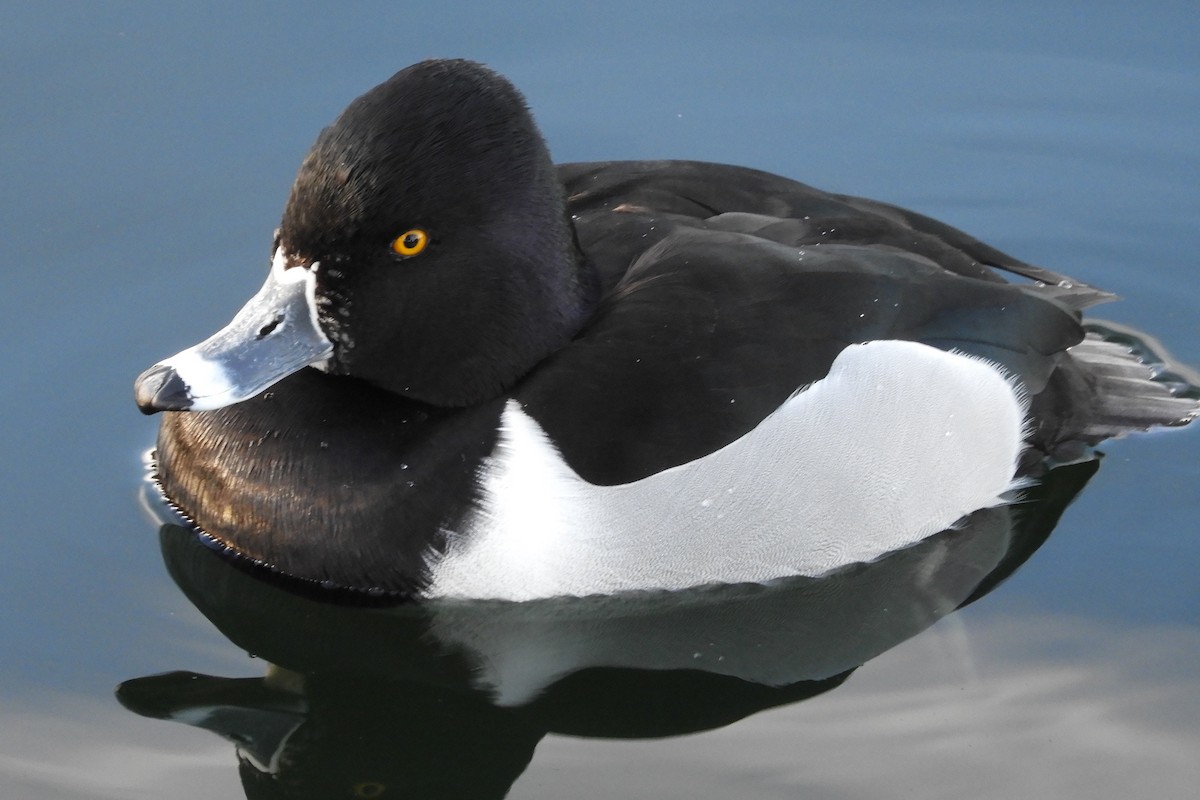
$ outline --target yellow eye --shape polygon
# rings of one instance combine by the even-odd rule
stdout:
[[[429,238],[427,231],[415,228],[407,231],[392,241],[391,248],[396,254],[406,257],[411,257],[419,254],[428,246]]]

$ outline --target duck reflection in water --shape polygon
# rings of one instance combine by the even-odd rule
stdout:
[[[449,600],[381,606],[341,603],[209,547],[178,525],[164,524],[159,535],[168,569],[184,593],[232,642],[271,663],[264,678],[228,678],[178,672],[129,680],[117,689],[120,702],[138,714],[202,727],[233,742],[247,798],[409,797],[434,798],[501,798],[529,763],[546,733],[617,739],[674,736],[718,728],[763,710],[804,700],[838,687],[857,667],[987,593],[1012,573],[1045,541],[1065,508],[1099,466],[1094,459],[1055,468],[1018,504],[980,510],[958,527],[869,564],[854,565],[823,577],[783,579],[772,583],[523,602]]]

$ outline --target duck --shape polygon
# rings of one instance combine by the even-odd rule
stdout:
[[[439,59],[409,66],[353,101],[319,136],[301,164],[276,231],[265,285],[219,333],[147,369],[135,382],[136,405],[147,414],[164,411],[153,456],[153,480],[167,503],[214,547],[287,580],[320,587],[416,600],[524,600],[651,591],[823,575],[911,545],[987,509],[1015,501],[1048,459],[1076,459],[1103,440],[1150,427],[1183,425],[1198,416],[1197,394],[1165,379],[1147,350],[1084,320],[1082,312],[1113,294],[1009,256],[946,224],[887,203],[824,191],[752,168],[690,161],[621,161],[555,164],[521,93],[503,76],[474,61]]]

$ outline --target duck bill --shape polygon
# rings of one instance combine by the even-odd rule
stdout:
[[[316,266],[286,268],[284,255],[281,250],[276,253],[269,276],[260,291],[244,306],[227,326],[208,339],[155,365],[140,375],[135,384],[136,402],[143,413],[152,414],[159,411],[210,410],[227,406],[255,396],[288,375],[308,365],[319,365],[333,353],[333,346],[320,327],[315,302]]]

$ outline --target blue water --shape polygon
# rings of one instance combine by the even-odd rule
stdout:
[[[220,634],[181,593],[164,568],[155,528],[138,507],[142,461],[156,427],[133,408],[130,383],[140,370],[221,326],[262,281],[273,230],[299,160],[321,127],[355,96],[414,60],[460,55],[489,63],[523,89],[557,160],[678,157],[748,164],[838,191],[876,197],[946,220],[1018,256],[1117,292],[1125,298],[1100,314],[1150,330],[1178,355],[1200,363],[1200,145],[1200,16],[1191,4],[913,4],[748,2],[709,9],[676,2],[561,5],[543,3],[341,4],[206,5],[191,11],[159,3],[63,3],[10,7],[0,22],[3,355],[0,589],[6,610],[0,623],[0,796],[51,798],[242,798],[233,746],[205,730],[135,715],[117,704],[113,688],[126,680],[177,669],[230,677],[261,677],[266,666]],[[783,705],[700,735],[639,741],[547,735],[514,785],[510,797],[1185,797],[1200,783],[1200,428],[1108,443],[1101,469],[1044,547],[998,591],[864,665],[840,687],[802,703]]]

